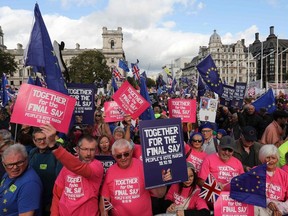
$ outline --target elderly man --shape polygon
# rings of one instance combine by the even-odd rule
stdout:
[[[257,133],[256,129],[250,126],[247,126],[242,129],[242,133],[239,140],[236,143],[236,148],[233,154],[233,156],[240,160],[242,162],[243,166],[245,172],[248,171],[255,166],[257,166],[261,164],[260,160],[259,159],[259,151],[262,146],[260,143],[256,142],[257,140]]]
[[[41,208],[42,184],[40,179],[36,173],[32,168],[28,167],[28,157],[26,149],[23,145],[19,144],[15,144],[10,146],[3,152],[2,157],[2,162],[5,168],[6,172],[1,182],[0,187],[0,215],[9,215],[30,216],[41,215]]]
[[[54,127],[49,124],[41,126],[42,131],[46,134],[46,139],[51,150],[57,159],[62,163],[63,167],[56,180],[53,191],[53,197],[51,209],[51,215],[70,216],[86,215],[93,216],[99,215],[98,203],[99,189],[102,181],[104,169],[100,161],[93,159],[95,158],[97,143],[94,137],[90,135],[83,135],[79,140],[76,148],[79,158],[75,157],[63,148],[59,143],[55,142],[56,131]]]
[[[158,197],[164,197],[166,190],[165,186],[149,190],[145,190],[143,165],[141,161],[132,157],[133,151],[132,145],[126,139],[120,139],[115,142],[112,147],[112,154],[116,161],[116,163],[109,168],[106,174],[101,193],[101,199],[102,205],[110,202],[113,207],[110,215],[114,216],[119,215],[131,215],[152,216],[151,195]],[[163,172],[163,181],[167,181],[171,180],[171,172],[168,170]],[[108,215],[109,210],[108,205],[104,205],[107,207],[103,208],[102,215]]]
[[[202,134],[204,138],[204,142],[202,146],[204,152],[206,152],[208,154],[212,154],[217,152],[218,150],[218,143],[217,139],[213,137],[213,125],[209,122],[207,122],[200,125],[199,130]]]
[[[217,182],[223,190],[230,190],[230,182],[232,178],[240,174],[244,173],[243,166],[239,160],[232,156],[236,146],[234,139],[229,136],[224,136],[220,141],[218,148],[218,152],[210,155],[205,158],[200,169],[198,177],[199,177],[198,181],[198,185],[202,187],[209,174],[213,175]]]

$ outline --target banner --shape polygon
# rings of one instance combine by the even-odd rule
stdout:
[[[145,181],[145,186],[147,189],[157,187],[164,185],[172,184],[185,181],[188,179],[187,172],[182,171],[187,169],[184,146],[182,126],[180,118],[174,118],[172,119],[148,120],[139,122],[139,128],[141,140],[142,152],[142,158],[144,167]],[[162,179],[162,173],[168,170],[169,168],[172,175],[172,180],[168,182],[164,182]]]
[[[48,124],[49,123],[55,127],[58,132],[68,133],[69,126],[74,109],[76,99],[55,91],[45,88],[39,87],[34,85],[26,84],[22,84],[19,91],[15,104],[11,118],[11,122],[21,124],[29,125],[38,127],[44,124]]]
[[[182,122],[188,122],[195,123],[196,121],[196,100],[188,99],[169,99],[168,102],[169,114],[169,118],[181,118]]]
[[[214,215],[217,216],[254,216],[254,206],[235,201],[229,197],[229,192],[225,191],[222,191],[216,202],[214,204]]]
[[[246,90],[246,83],[236,82],[234,88],[235,89],[232,102],[231,101],[231,106],[234,107],[240,108],[241,110],[243,103]]]
[[[75,116],[78,116],[82,118],[82,124],[92,125],[94,124],[94,120],[92,116],[94,116],[95,108],[95,103],[94,105],[95,97],[95,85],[91,84],[72,83],[68,83],[67,85],[68,91],[69,96],[70,96],[76,99],[76,103],[74,112]]]
[[[218,100],[216,99],[209,98],[205,97],[201,97],[200,100],[199,118],[200,121],[207,121],[212,122],[214,123],[216,119],[216,115],[218,103]]]
[[[109,155],[97,155],[96,154],[95,159],[99,160],[102,164],[104,169],[104,174],[106,174],[108,168],[114,164],[115,162],[116,164],[116,162],[112,155],[111,156]]]
[[[223,84],[223,90],[224,90],[222,95],[221,96],[220,100],[220,104],[224,106],[229,107],[231,106],[231,101],[233,100],[234,90],[235,92],[234,86],[230,86],[225,84]]]
[[[104,103],[105,121],[106,122],[114,122],[123,121],[124,119],[125,113],[117,103],[118,102],[112,101],[108,101]]]
[[[130,114],[133,119],[135,119],[141,115],[150,105],[134,88],[132,85],[130,85],[128,81],[125,81],[122,85],[118,90],[112,97],[122,109],[126,114]]]

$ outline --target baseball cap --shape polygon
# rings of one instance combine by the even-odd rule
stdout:
[[[222,148],[229,148],[233,150],[234,152],[236,148],[236,144],[234,139],[230,136],[225,136],[221,138],[220,141],[219,146]]]
[[[242,135],[244,136],[245,140],[250,141],[256,141],[257,139],[257,132],[255,128],[251,126],[246,126],[242,128]]]

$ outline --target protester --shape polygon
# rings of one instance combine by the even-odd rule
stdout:
[[[278,149],[280,157],[279,160],[279,166],[281,167],[285,165],[286,163],[286,161],[285,156],[287,152],[288,154],[288,141],[287,141],[283,143]]]
[[[1,181],[0,188],[0,209],[1,215],[11,215],[30,216],[34,215],[36,216],[41,215],[41,207],[42,185],[40,178],[32,168],[28,166],[28,157],[27,152],[25,148],[22,144],[15,144],[10,146],[3,152],[2,157],[2,162],[5,168],[6,172],[3,177]]]
[[[20,130],[17,134],[16,141],[24,145],[29,155],[29,152],[36,146],[33,143],[32,132],[33,134],[33,127],[29,125],[22,125],[21,129]]]
[[[282,146],[280,145],[286,141],[287,140],[283,140],[286,138],[285,130],[285,126],[287,122],[288,118],[288,113],[285,111],[279,110],[277,110],[273,112],[273,118],[274,120],[269,124],[265,130],[261,139],[261,143],[264,144],[273,144],[277,147]]]
[[[199,179],[198,180],[198,185],[202,187],[209,174],[212,174],[216,180],[218,184],[222,190],[230,190],[230,182],[232,178],[240,174],[244,173],[243,167],[240,161],[236,158],[232,156],[236,146],[234,139],[229,136],[224,136],[220,141],[218,148],[218,152],[207,156],[204,160],[198,175]]]
[[[227,134],[226,130],[222,129],[218,129],[217,131],[216,138],[219,140],[224,136],[228,135]]]
[[[285,155],[286,164],[283,166],[282,165],[282,169],[288,173],[288,151]]]
[[[97,109],[94,114],[94,125],[92,131],[92,135],[97,139],[102,135],[106,135],[110,137],[112,136],[109,126],[109,124],[104,122],[103,114],[101,110]]]
[[[197,171],[198,173],[200,169],[204,159],[207,155],[207,153],[203,151],[202,147],[204,140],[204,138],[202,134],[200,133],[195,133],[191,134],[189,142],[191,145],[191,146],[186,155],[186,161],[189,162],[194,165],[196,173]]]
[[[236,147],[233,156],[240,160],[243,165],[244,170],[245,172],[249,171],[255,166],[257,166],[261,164],[261,163],[259,159],[259,151],[262,146],[260,143],[256,142],[257,140],[257,133],[256,129],[251,126],[247,126],[242,128],[242,133],[239,140],[237,141],[236,142]]]
[[[104,207],[104,203],[111,203],[110,207],[114,206],[109,213],[109,215],[131,215],[152,216],[152,210],[150,193],[157,197],[164,197],[166,190],[165,186],[148,190],[145,189],[144,180],[144,173],[142,161],[132,157],[133,149],[131,143],[124,139],[116,140],[112,147],[112,154],[116,161],[116,164],[112,165],[107,171],[101,192],[101,196],[100,205],[103,207],[101,215],[108,215],[108,210],[111,208]],[[172,178],[169,169],[163,176],[163,181],[168,181]]]
[[[238,120],[238,116],[236,112],[234,113],[230,116],[229,117],[229,122],[227,130],[228,135],[229,135],[233,138],[235,139],[233,140],[238,140],[240,138],[241,132],[241,127]]]
[[[254,216],[272,215],[284,215],[288,213],[288,173],[281,169],[276,166],[279,160],[279,154],[278,150],[276,146],[272,144],[266,144],[260,149],[259,156],[259,160],[263,163],[267,163],[266,182],[266,199],[267,207],[265,208],[257,207]]]
[[[99,137],[98,142],[98,153],[96,154],[101,155],[112,155],[111,150],[110,140],[108,136],[107,135],[103,135]]]
[[[167,213],[175,214],[179,216],[188,216],[192,215],[203,216],[209,216],[210,212],[207,205],[205,200],[199,197],[200,189],[196,184],[197,180],[197,174],[195,168],[191,163],[187,162],[187,167],[188,177],[187,181],[183,182],[184,183],[173,184],[168,191],[165,197],[165,204],[167,207]]]
[[[204,139],[203,147],[202,147],[204,152],[208,153],[206,154],[211,154],[217,152],[218,150],[218,143],[217,139],[213,137],[213,125],[209,122],[207,122],[200,125],[199,130],[203,135]]]
[[[42,182],[43,186],[42,211],[42,216],[50,216],[50,209],[52,201],[53,193],[53,189],[55,181],[62,167],[62,165],[55,157],[51,151],[48,147],[46,140],[46,134],[39,128],[35,128],[32,135],[34,144],[35,144],[36,148],[32,149],[29,154],[29,164],[36,172],[40,178]]]
[[[55,139],[56,131],[54,127],[48,124],[41,127],[42,131],[46,134],[46,137],[50,139],[48,145],[55,156],[63,165],[62,169],[56,180],[53,191],[53,197],[51,209],[51,215],[70,216],[87,215],[95,216],[99,214],[98,203],[99,190],[103,175],[103,167],[100,161],[94,159],[97,146],[95,138],[90,135],[83,135],[79,140],[76,148],[79,158],[75,157],[63,148],[59,143],[55,143]]]

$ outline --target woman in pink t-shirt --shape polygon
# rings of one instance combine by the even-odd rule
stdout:
[[[266,184],[266,191],[267,205],[266,209],[259,207],[255,207],[255,216],[270,215],[283,215],[288,214],[288,174],[283,170],[277,166],[279,159],[279,153],[278,149],[275,145],[271,144],[267,144],[262,146],[259,152],[259,160],[263,163],[267,163]]]
[[[200,189],[196,184],[197,176],[194,165],[188,162],[187,163],[188,180],[182,183],[177,184],[173,184],[166,195],[165,200],[165,205],[167,208],[166,213],[176,213],[177,216],[192,215],[207,216],[211,215],[205,200],[199,197]]]

